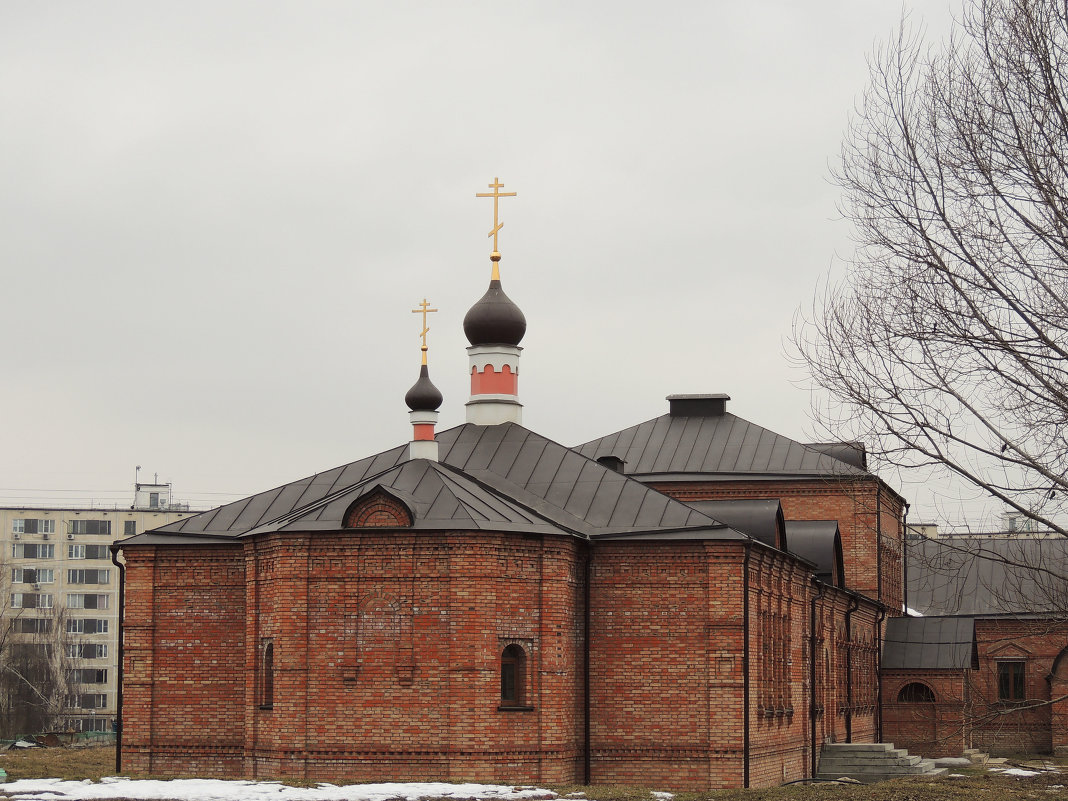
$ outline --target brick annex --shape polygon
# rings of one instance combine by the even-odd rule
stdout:
[[[464,318],[472,378],[467,423],[439,433],[435,428],[442,397],[430,381],[424,343],[421,375],[406,397],[414,433],[409,443],[125,540],[121,751],[122,769],[140,773],[343,781],[432,780],[629,783],[684,789],[770,786],[815,774],[819,744],[880,738],[879,656],[883,621],[902,609],[904,500],[866,468],[863,450],[850,444],[803,445],[733,415],[726,395],[674,395],[664,415],[571,449],[523,427],[518,396],[519,358],[526,320],[502,290],[495,251],[490,287]]]

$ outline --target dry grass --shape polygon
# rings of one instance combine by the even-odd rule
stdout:
[[[1025,778],[1005,777],[979,770],[968,770],[966,778],[933,780],[907,779],[867,786],[847,785],[795,785],[764,790],[728,790],[703,793],[678,793],[674,801],[1036,801],[1040,799],[1068,799],[1068,791],[1060,784],[1068,785],[1068,773],[1047,773]],[[61,748],[0,751],[0,767],[6,770],[11,780],[29,778],[98,779],[114,774],[115,747]],[[551,788],[562,795],[582,793],[588,799],[599,801],[652,801],[649,788],[606,786],[560,786]]]
[[[6,771],[10,780],[33,778],[59,778],[73,780],[90,779],[96,781],[104,776],[115,775],[115,748],[111,746],[96,746],[92,747],[70,747],[15,749],[0,751],[0,767]]]

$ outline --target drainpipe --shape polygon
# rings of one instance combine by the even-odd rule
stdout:
[[[876,699],[876,742],[883,742],[882,717],[882,705],[883,701],[881,679],[881,626],[887,615],[886,606],[881,604],[878,617],[875,622],[875,629],[873,641],[875,645],[875,663]]]
[[[908,559],[907,550],[909,546],[907,523],[907,519],[910,506],[907,502],[904,505],[902,524],[902,549],[903,571],[903,586],[902,590],[903,598],[903,606],[908,609]]]
[[[852,743],[852,714],[853,704],[852,681],[852,636],[851,617],[860,605],[855,596],[851,596],[849,606],[846,611],[845,618],[846,652],[846,743]]]
[[[590,590],[592,543],[587,540],[584,564],[584,590],[583,649],[583,686],[584,708],[583,733],[584,774],[584,784],[589,785],[591,781],[591,713],[590,690]]]
[[[749,584],[749,568],[752,545],[751,541],[746,541],[743,565],[743,788],[750,788],[750,619]]]
[[[817,656],[816,652],[817,640],[816,632],[817,628],[817,602],[824,597],[824,587],[821,582],[815,581],[817,591],[812,597],[810,603],[810,638],[809,653],[810,658],[809,671],[810,693],[810,716],[811,768],[810,777],[815,777],[817,770],[817,751],[816,747],[817,727],[817,703],[816,690]]]
[[[113,543],[110,547],[113,564],[118,568],[119,574],[118,612],[117,635],[118,639],[117,690],[116,700],[117,706],[115,768],[116,773],[121,772],[122,743],[123,727],[123,687],[124,665],[124,614],[125,592],[125,565],[118,561],[119,546]]]

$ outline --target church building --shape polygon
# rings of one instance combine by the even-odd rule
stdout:
[[[669,396],[666,415],[570,448],[522,426],[518,379],[526,318],[502,290],[497,246],[499,185],[496,179],[491,283],[464,318],[471,374],[466,424],[436,431],[442,396],[428,377],[425,316],[420,376],[405,397],[412,426],[412,441],[119,542],[124,565],[121,768],[137,773],[350,781],[469,780],[515,783],[626,783],[691,790],[771,786],[814,775],[821,743],[879,740],[879,646],[886,617],[901,614],[903,499],[866,468],[863,450],[850,444],[800,444],[733,415],[724,394]]]

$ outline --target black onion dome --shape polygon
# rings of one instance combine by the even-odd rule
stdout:
[[[524,314],[508,297],[502,289],[500,280],[493,279],[483,297],[470,308],[463,321],[464,332],[472,346],[500,344],[517,346],[525,334],[526,322]]]
[[[436,411],[444,400],[441,393],[429,378],[427,365],[423,364],[421,368],[419,377],[415,384],[409,389],[405,396],[405,402],[411,411]]]

